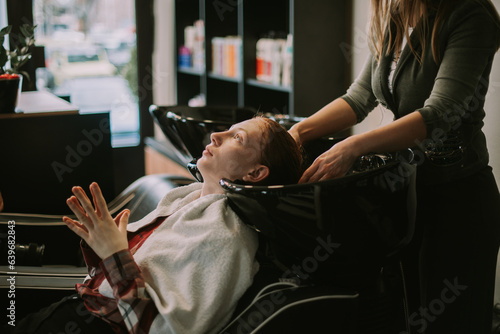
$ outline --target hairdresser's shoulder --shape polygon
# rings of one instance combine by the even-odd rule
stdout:
[[[497,49],[500,42],[500,20],[494,5],[488,0],[462,0],[456,1],[457,5],[452,8],[448,14],[444,24],[443,31],[444,35],[449,34],[457,33],[467,37],[473,34],[476,40],[486,43],[494,43],[493,47]]]
[[[479,19],[480,17],[486,21],[483,23],[497,24],[498,15],[495,7],[491,1],[487,0],[461,0],[459,1],[455,1],[456,4],[453,5],[449,13],[449,17],[450,21],[460,21],[464,22],[473,18]]]

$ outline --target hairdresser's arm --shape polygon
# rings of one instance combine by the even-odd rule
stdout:
[[[338,132],[346,129],[357,123],[357,117],[353,110],[345,100],[338,98],[321,109],[311,116],[296,124],[288,131],[296,141],[300,145],[305,142]]]
[[[375,60],[370,54],[366,60],[362,70],[356,79],[349,88],[346,94],[325,106],[314,114],[291,128],[290,133],[299,144],[344,130],[363,120],[378,104],[377,100],[373,93],[371,85],[372,79],[372,70]]]
[[[413,146],[426,137],[427,133],[426,127],[423,118],[419,112],[414,112],[387,125],[365,133],[351,136],[335,145],[330,149],[318,157],[308,169],[304,173],[299,183],[314,182],[344,176],[359,156],[372,152],[391,152],[401,150]]]

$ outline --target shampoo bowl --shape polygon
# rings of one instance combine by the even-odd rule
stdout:
[[[360,288],[375,281],[385,263],[396,258],[402,248],[408,244],[413,235],[416,205],[415,192],[416,167],[406,162],[406,152],[384,157],[385,161],[378,163],[360,161],[350,175],[337,179],[311,183],[281,186],[252,186],[237,184],[228,180],[221,180],[220,184],[225,190],[231,206],[247,224],[262,234],[269,243],[272,255],[284,270],[284,277],[298,279],[302,282],[328,284]],[[380,157],[367,156],[360,159],[380,159]]]

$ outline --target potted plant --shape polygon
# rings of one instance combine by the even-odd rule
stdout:
[[[20,70],[25,63],[31,58],[30,47],[35,44],[34,33],[35,26],[25,24],[20,27],[21,35],[16,39],[17,44],[14,50],[6,50],[3,44],[6,36],[10,34],[12,29],[10,25],[0,30],[0,113],[13,113],[19,101],[22,83],[23,75],[29,79],[28,75]]]

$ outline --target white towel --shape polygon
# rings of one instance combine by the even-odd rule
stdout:
[[[169,216],[152,234],[136,253],[134,258],[145,278],[147,295],[153,299],[160,314],[155,318],[150,333],[215,333],[228,321],[239,299],[251,284],[254,276],[258,269],[258,265],[254,258],[258,244],[257,237],[254,231],[245,226],[228,205],[226,196],[221,194],[208,195],[200,197],[202,184],[194,183],[189,185],[173,189],[160,202],[156,210],[137,222],[129,224],[128,231],[134,231],[152,222],[157,217]],[[112,290],[108,282],[104,281],[99,289],[103,295],[113,298]]]

